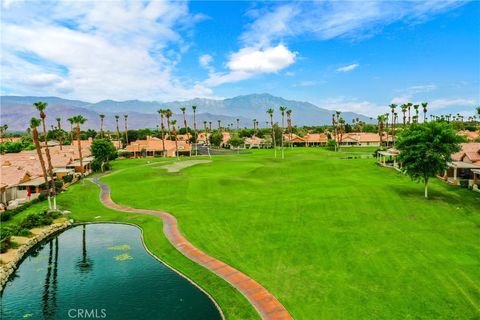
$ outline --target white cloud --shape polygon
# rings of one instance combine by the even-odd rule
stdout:
[[[291,3],[281,3],[277,5],[270,5],[260,9],[253,9],[248,16],[256,18],[247,28],[240,38],[246,45],[258,44],[262,46],[267,46],[276,41],[281,41],[291,37],[305,36],[314,37],[320,40],[325,40],[340,37],[352,39],[360,39],[371,36],[381,31],[382,27],[399,21],[406,23],[417,23],[423,21],[436,14],[464,4],[466,2],[453,0],[445,1],[430,0],[424,1],[302,1]]]
[[[371,117],[375,117],[379,114],[385,113],[387,108],[386,106],[376,104],[376,103],[364,100],[360,100],[356,98],[336,97],[322,100],[316,104],[323,108],[347,112],[347,111],[359,113]]]
[[[2,20],[2,74],[4,85],[13,91],[31,94],[47,95],[61,93],[71,98],[79,98],[93,101],[107,98],[124,99],[140,98],[145,99],[177,99],[209,96],[213,91],[201,84],[181,82],[175,75],[176,66],[189,46],[181,32],[188,34],[192,26],[204,17],[190,14],[186,2],[162,2],[158,1],[146,2],[84,2],[58,1],[55,5],[40,3],[17,3],[11,11],[4,10]],[[27,19],[38,15],[38,19]]]
[[[230,55],[226,66],[230,72],[224,73],[212,73],[206,83],[207,85],[216,86],[226,83],[248,79],[258,74],[267,73],[275,73],[285,68],[294,63],[297,54],[291,51],[283,45],[281,44],[275,47],[269,47],[262,49],[251,47],[244,48]]]
[[[454,107],[471,107],[475,106],[477,102],[473,99],[461,98],[455,98],[453,99],[436,99],[429,102],[429,109],[434,110],[440,110],[445,108]]]
[[[309,87],[314,86],[318,83],[314,81],[305,80],[307,81],[302,81],[294,85],[296,87]]]
[[[353,63],[355,64],[352,64],[340,67],[336,69],[339,72],[348,72],[352,71],[360,66],[359,65],[358,63]]]

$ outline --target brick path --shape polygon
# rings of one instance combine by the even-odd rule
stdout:
[[[155,210],[139,209],[121,206],[113,202],[110,196],[110,190],[109,186],[103,183],[96,177],[91,180],[101,188],[100,198],[103,204],[108,207],[117,211],[130,212],[152,215],[160,217],[163,221],[163,229],[164,233],[173,246],[185,256],[191,260],[203,266],[228,282],[245,296],[254,307],[263,319],[273,320],[288,319],[293,319],[285,308],[270,292],[257,282],[238,270],[221,261],[206,254],[191,244],[181,233],[178,227],[176,218],[169,213]]]

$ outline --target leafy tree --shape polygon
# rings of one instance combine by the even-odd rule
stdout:
[[[326,147],[330,150],[336,150],[337,142],[333,139],[329,139],[327,142]]]
[[[228,143],[232,146],[236,148],[240,147],[244,143],[244,139],[235,134],[229,139]]]
[[[221,132],[219,130],[215,130],[209,137],[209,140],[210,144],[214,146],[219,147],[223,140],[223,136]]]
[[[96,158],[93,165],[93,169],[96,171],[100,170],[103,172],[109,161],[115,159],[117,155],[116,148],[110,140],[106,139],[96,139],[92,142],[91,149],[92,155]]]
[[[463,141],[462,137],[458,136],[456,132],[449,123],[433,121],[408,127],[399,135],[396,146],[400,151],[398,159],[402,164],[404,171],[415,181],[422,181],[424,184],[424,190],[425,198],[428,198],[428,185],[429,179],[439,173],[445,171],[448,167],[447,163],[451,160],[451,154],[460,150],[459,143]]]

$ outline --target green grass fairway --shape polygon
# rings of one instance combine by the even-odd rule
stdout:
[[[177,173],[168,173],[160,166],[175,159],[147,159],[121,160],[113,163],[114,173],[101,179],[112,187],[112,197],[115,202],[133,207],[166,210],[177,217],[182,231],[191,242],[209,254],[230,264],[257,280],[274,294],[296,319],[480,319],[480,194],[447,185],[435,179],[431,183],[429,200],[423,199],[423,186],[392,170],[376,166],[373,159],[340,159],[349,154],[359,154],[367,149],[351,149],[336,153],[317,148],[286,149],[286,160],[274,159],[272,150],[257,150],[250,154],[212,157],[214,162],[192,166]],[[182,256],[163,237],[161,219],[134,214],[116,212],[102,207],[98,199],[99,189],[90,182],[76,184],[59,197],[58,204],[71,211],[75,219],[85,221],[120,221],[138,224],[144,229],[147,246],[157,255],[204,287],[220,304],[228,319],[247,319],[258,318],[247,300],[222,280]],[[26,210],[32,213],[45,203]]]
[[[128,167],[138,160],[118,161],[113,168],[129,168],[102,179],[112,187],[112,198],[118,203],[135,207],[167,210],[177,217],[182,230],[190,241],[208,253],[232,265],[257,280],[277,296],[296,319],[470,319],[480,317],[480,195],[432,180],[430,201],[423,198],[423,187],[393,170],[377,167],[372,159],[340,160],[348,152],[335,153],[315,148],[286,150],[286,160],[273,159],[273,150],[262,150],[246,155],[217,156],[212,163],[193,166],[178,173],[169,173],[155,166]]]

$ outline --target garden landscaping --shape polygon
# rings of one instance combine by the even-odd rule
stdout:
[[[100,179],[111,187],[113,201],[124,206],[165,211],[174,215],[184,236],[204,252],[234,267],[257,281],[272,293],[296,319],[376,318],[468,319],[480,316],[480,262],[480,198],[478,194],[450,186],[438,180],[432,181],[429,200],[423,199],[423,186],[396,171],[378,167],[370,158],[342,159],[346,157],[372,153],[370,149],[358,148],[336,153],[319,148],[286,149],[286,159],[274,159],[272,150],[255,150],[250,154],[213,156],[211,162],[183,168],[180,172],[168,173],[162,166],[176,160],[163,158],[121,160],[112,162],[113,173]],[[133,223],[143,227],[146,245],[157,256],[192,279],[213,296],[229,319],[250,319],[259,317],[245,298],[228,284],[202,267],[184,257],[164,238],[161,221],[158,217],[114,211],[100,205],[98,187],[87,181],[72,186],[58,198],[59,207],[72,212],[71,217],[77,221],[117,221]],[[13,217],[8,224],[17,222],[29,212],[41,209],[46,203],[38,203]]]

